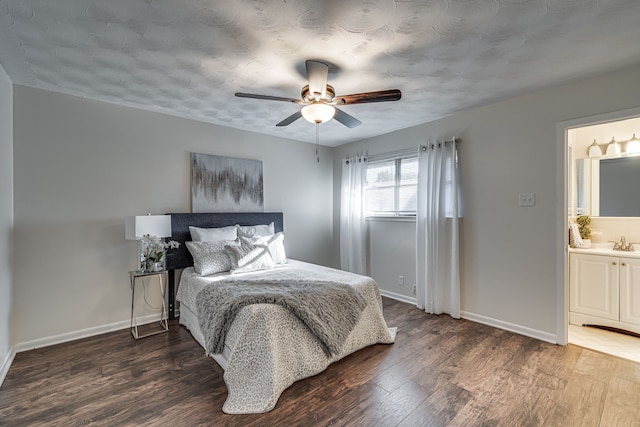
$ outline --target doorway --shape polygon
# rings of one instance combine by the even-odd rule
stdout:
[[[590,215],[593,221],[592,236],[594,252],[581,251],[590,255],[605,253],[614,244],[609,242],[627,233],[627,239],[640,237],[640,211],[634,218],[622,213],[620,217],[600,216],[598,205],[599,195],[597,166],[594,170],[595,180],[591,176],[593,188],[581,184],[582,180],[588,181],[589,176],[585,177],[585,170],[590,173],[589,165],[598,162],[595,158],[601,158],[606,161],[619,157],[624,158],[632,155],[632,145],[627,142],[640,136],[640,108],[578,119],[558,124],[558,142],[563,153],[564,184],[562,189],[564,205],[558,215],[564,217],[557,222],[564,225],[560,230],[567,230],[570,222],[580,215]],[[558,343],[563,344],[570,343],[601,352],[640,362],[640,338],[596,328],[582,326],[583,320],[580,313],[570,312],[570,256],[568,248],[569,238],[567,232],[558,238],[562,245],[562,266],[558,275]],[[610,147],[615,142],[620,154],[617,156],[612,153],[617,147]]]

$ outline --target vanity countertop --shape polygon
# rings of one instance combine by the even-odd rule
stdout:
[[[613,250],[613,244],[609,243],[610,244],[595,244],[590,248],[586,249],[580,248],[569,248],[569,253],[578,253],[598,255],[615,256],[619,257],[634,258],[640,258],[640,245],[636,245],[635,251],[629,252],[630,251]]]

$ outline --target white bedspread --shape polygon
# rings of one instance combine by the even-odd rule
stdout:
[[[348,284],[355,287],[367,301],[367,305],[355,327],[349,335],[341,352],[336,356],[330,358],[326,356],[318,341],[296,316],[282,306],[271,304],[258,304],[245,307],[240,311],[229,331],[225,344],[224,378],[228,391],[228,397],[222,408],[224,412],[230,414],[267,412],[274,408],[281,393],[295,381],[315,375],[323,371],[332,363],[364,347],[378,343],[394,343],[396,328],[388,328],[382,314],[382,304],[377,284],[371,278],[290,259],[287,264],[274,269],[243,274],[253,277],[259,275],[271,280],[293,280],[305,277]],[[226,274],[202,277],[194,274],[192,267],[183,271],[176,299],[197,315],[195,299],[201,289],[224,278]],[[180,322],[190,328],[195,336],[202,336],[195,322],[183,322],[182,316]]]

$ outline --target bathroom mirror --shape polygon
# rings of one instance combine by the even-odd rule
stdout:
[[[600,158],[589,158],[576,160],[575,176],[576,184],[575,206],[577,215],[587,215],[605,217],[640,217],[640,156],[608,156]]]

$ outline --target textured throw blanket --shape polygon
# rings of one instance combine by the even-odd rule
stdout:
[[[259,280],[251,281],[239,279],[230,279],[207,286],[198,293],[196,300],[200,327],[205,339],[207,354],[221,354],[227,333],[238,312],[245,306],[252,304],[278,304],[286,308],[300,319],[318,339],[325,353],[330,357],[339,353],[345,340],[358,320],[367,303],[359,292],[349,285],[323,281],[309,281]]]

